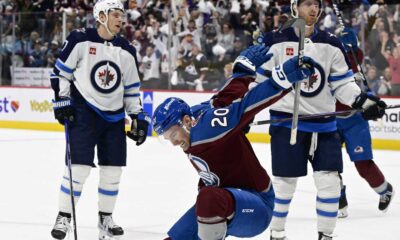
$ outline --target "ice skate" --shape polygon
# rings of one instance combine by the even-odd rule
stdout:
[[[332,240],[333,238],[332,234],[328,234],[320,232],[318,234],[318,240]]]
[[[388,184],[387,191],[382,195],[380,196],[380,200],[378,208],[383,212],[387,212],[389,206],[391,202],[394,195],[394,191],[392,186],[389,182]]]
[[[348,204],[346,196],[346,187],[344,186],[341,190],[341,195],[339,199],[339,205],[338,214],[338,218],[346,218],[348,216],[347,207],[348,209]]]
[[[271,230],[271,235],[270,240],[288,240],[288,238],[286,238],[286,234],[284,230],[282,231],[277,231]]]
[[[55,224],[51,232],[52,237],[55,239],[61,240],[65,238],[66,236],[71,230],[70,221],[71,223],[71,215],[66,213],[62,213],[60,212],[57,216]]]
[[[99,213],[99,220],[98,227],[100,231],[99,234],[99,240],[115,240],[120,239],[120,238],[124,233],[123,228],[115,224],[112,218],[112,214],[107,214]]]

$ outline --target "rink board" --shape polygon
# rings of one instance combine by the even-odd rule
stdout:
[[[0,128],[61,131],[64,129],[54,120],[51,100],[53,97],[53,91],[48,88],[7,87],[0,87]],[[379,121],[370,121],[370,128],[373,140],[373,147],[377,149],[400,150],[400,109],[392,109],[387,111],[386,115]],[[142,92],[142,99],[145,106],[145,110],[150,111],[160,104],[165,98],[173,96],[179,97],[187,101],[190,106],[208,100],[212,95],[212,93],[202,93],[186,91],[155,91],[153,92]],[[267,143],[271,140],[268,131],[268,125],[253,126],[247,137],[253,142],[260,142]],[[255,121],[269,119],[269,114],[268,110],[264,110],[256,116]],[[400,104],[400,98],[383,98],[390,105]]]

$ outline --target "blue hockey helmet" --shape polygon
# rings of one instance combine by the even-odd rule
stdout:
[[[179,98],[173,97],[168,98],[155,109],[153,116],[153,128],[157,135],[161,135],[165,133],[171,126],[176,125],[181,125],[183,116],[187,115],[192,116],[192,112],[189,106],[186,102]]]

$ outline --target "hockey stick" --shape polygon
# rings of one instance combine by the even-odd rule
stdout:
[[[68,174],[70,189],[70,193],[72,209],[72,214],[74,233],[74,239],[77,240],[78,240],[77,235],[76,213],[75,208],[74,193],[73,189],[72,170],[71,156],[70,145],[68,129],[69,129],[69,122],[68,120],[64,122],[64,126],[66,143],[66,159],[68,170]]]
[[[360,63],[359,62],[357,57],[351,45],[347,45],[349,48],[353,59],[357,66],[357,70],[361,73],[363,83],[367,90],[367,91],[371,91],[367,82],[365,74]],[[342,33],[345,27],[343,20],[343,18],[339,10],[337,0],[332,0],[332,5],[335,13],[339,22],[340,35],[342,35]]]
[[[350,110],[338,111],[334,112],[330,112],[318,114],[303,115],[298,117],[299,120],[316,119],[321,118],[325,118],[335,116],[339,116],[344,115],[344,116],[358,112],[362,112],[365,110],[361,109],[352,109]],[[264,125],[269,124],[287,122],[291,121],[293,119],[292,117],[288,117],[288,118],[275,119],[263,120],[254,122],[249,125],[251,126]],[[400,104],[396,105],[389,105],[384,109],[391,109],[400,108]]]
[[[291,145],[295,145],[297,141],[297,133],[298,123],[299,111],[300,91],[301,83],[297,82],[295,84],[295,95],[293,111],[293,115],[291,128],[290,143]],[[299,38],[298,55],[298,65],[300,68],[303,64],[304,58],[304,50],[305,28],[305,20],[301,18],[297,18],[295,22],[293,23],[293,27],[298,29]]]

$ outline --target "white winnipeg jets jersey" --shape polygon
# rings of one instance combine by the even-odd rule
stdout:
[[[139,90],[140,86],[140,82],[136,57],[136,50],[128,41],[121,37],[116,36],[111,41],[106,41],[99,36],[96,29],[92,28],[74,30],[68,37],[63,46],[59,59],[57,59],[53,77],[59,77],[59,96],[70,96],[71,81],[76,88],[89,105],[98,113],[107,120],[114,121],[120,120],[124,117],[123,108],[129,114],[138,113],[142,109]]]
[[[336,98],[345,104],[351,106],[361,91],[354,81],[353,73],[347,60],[345,54],[342,44],[335,36],[329,33],[315,29],[314,34],[309,38],[305,39],[304,55],[310,57],[316,62],[315,73],[307,80],[301,82],[301,90],[299,110],[299,115],[323,113],[335,111]],[[257,78],[257,82],[263,81],[267,72],[272,70],[276,66],[282,64],[289,59],[298,55],[298,39],[292,27],[281,31],[271,32],[266,34],[266,45],[270,47],[269,53],[273,53],[273,58],[261,67],[267,71],[258,70]],[[270,107],[271,117],[276,118],[281,118],[290,116],[293,112],[294,96],[294,90]],[[335,118],[328,119],[318,119],[316,123],[304,122],[299,122],[299,130],[314,132],[322,132],[333,131],[336,129]],[[290,127],[290,122],[275,125]]]

